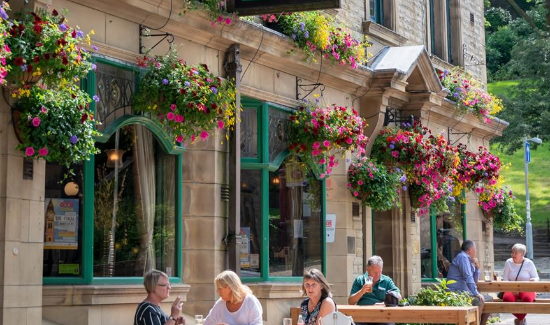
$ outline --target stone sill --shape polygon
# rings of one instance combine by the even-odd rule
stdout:
[[[278,299],[299,298],[303,298],[302,292],[300,291],[302,286],[302,282],[290,283],[279,283],[266,282],[262,283],[246,283],[252,290],[255,296],[259,299]]]
[[[378,40],[385,45],[394,46],[400,46],[406,43],[407,39],[388,28],[372,21],[363,21],[363,33],[370,36],[374,37]]]
[[[132,304],[137,304],[142,301],[146,296],[146,292],[142,284],[137,285],[46,285],[42,287],[43,306],[78,306],[101,305]],[[187,295],[190,289],[190,285],[184,284],[173,284],[170,297],[164,302],[173,302],[177,296],[181,296],[184,302],[187,300]]]

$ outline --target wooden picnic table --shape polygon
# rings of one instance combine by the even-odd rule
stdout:
[[[440,324],[478,325],[478,308],[473,306],[463,307],[431,306],[416,306],[394,307],[387,307],[383,305],[371,305],[367,306],[347,305],[338,305],[338,311],[352,317],[355,322],[372,322],[417,323]],[[300,310],[299,308],[291,308],[291,316],[293,320],[293,324],[295,324]]]
[[[481,282],[481,281],[477,283],[478,291],[483,292],[550,292],[550,281],[503,281]],[[486,302],[483,306],[483,313],[533,313],[546,314],[550,313],[550,302],[546,299],[537,299],[534,303],[516,302],[510,302],[494,301]]]

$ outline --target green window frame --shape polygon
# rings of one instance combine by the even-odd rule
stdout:
[[[95,156],[91,156],[89,160],[83,163],[83,196],[84,208],[82,212],[82,237],[81,276],[43,277],[43,284],[47,285],[92,284],[142,284],[143,277],[94,277],[93,273],[94,243],[94,182]],[[153,135],[165,152],[176,157],[176,176],[175,225],[176,269],[170,279],[171,283],[183,283],[183,256],[182,252],[183,238],[182,202],[183,192],[183,158],[184,148],[173,144],[170,137],[158,123],[142,115],[125,115],[118,118],[104,128],[102,133],[96,140],[100,143],[105,143],[119,129],[125,126],[136,124],[146,127]],[[102,57],[93,57],[94,63],[101,63],[125,70],[135,72],[136,78],[135,86],[138,84],[141,69],[134,65]],[[81,86],[91,97],[95,95],[96,79],[96,71],[90,71],[86,79],[81,81]],[[92,100],[91,110],[96,113],[96,103]]]
[[[436,219],[438,215],[431,208],[430,213],[430,238],[431,270],[431,274],[438,274],[437,258],[437,223]],[[462,232],[463,240],[467,240],[467,231],[466,204],[460,204],[460,212],[462,219]],[[420,280],[423,282],[436,282],[438,278],[432,277],[424,277]],[[464,193],[463,196],[464,199]]]
[[[269,269],[269,249],[270,245],[269,224],[269,173],[277,171],[282,164],[289,155],[289,151],[285,150],[272,159],[270,159],[269,144],[269,110],[277,110],[291,114],[293,109],[279,105],[250,98],[242,98],[241,103],[243,110],[256,110],[257,126],[257,153],[256,157],[241,157],[241,170],[259,170],[261,174],[261,227],[259,236],[260,238],[260,276],[252,277],[241,277],[243,282],[263,282],[267,281],[276,282],[297,282],[302,280],[302,276],[270,276]],[[321,234],[322,238],[321,249],[321,271],[326,274],[326,188],[325,180],[321,180]]]

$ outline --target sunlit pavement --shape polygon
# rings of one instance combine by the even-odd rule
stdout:
[[[527,320],[527,325],[550,325],[550,314],[528,314],[526,318]],[[515,317],[511,314],[500,314],[500,321],[495,323],[491,323],[494,325],[514,325],[514,321]]]

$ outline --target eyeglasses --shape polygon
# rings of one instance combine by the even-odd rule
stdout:
[[[170,283],[163,284],[159,283],[156,285],[163,287],[168,287],[166,286],[170,287],[171,286]]]

